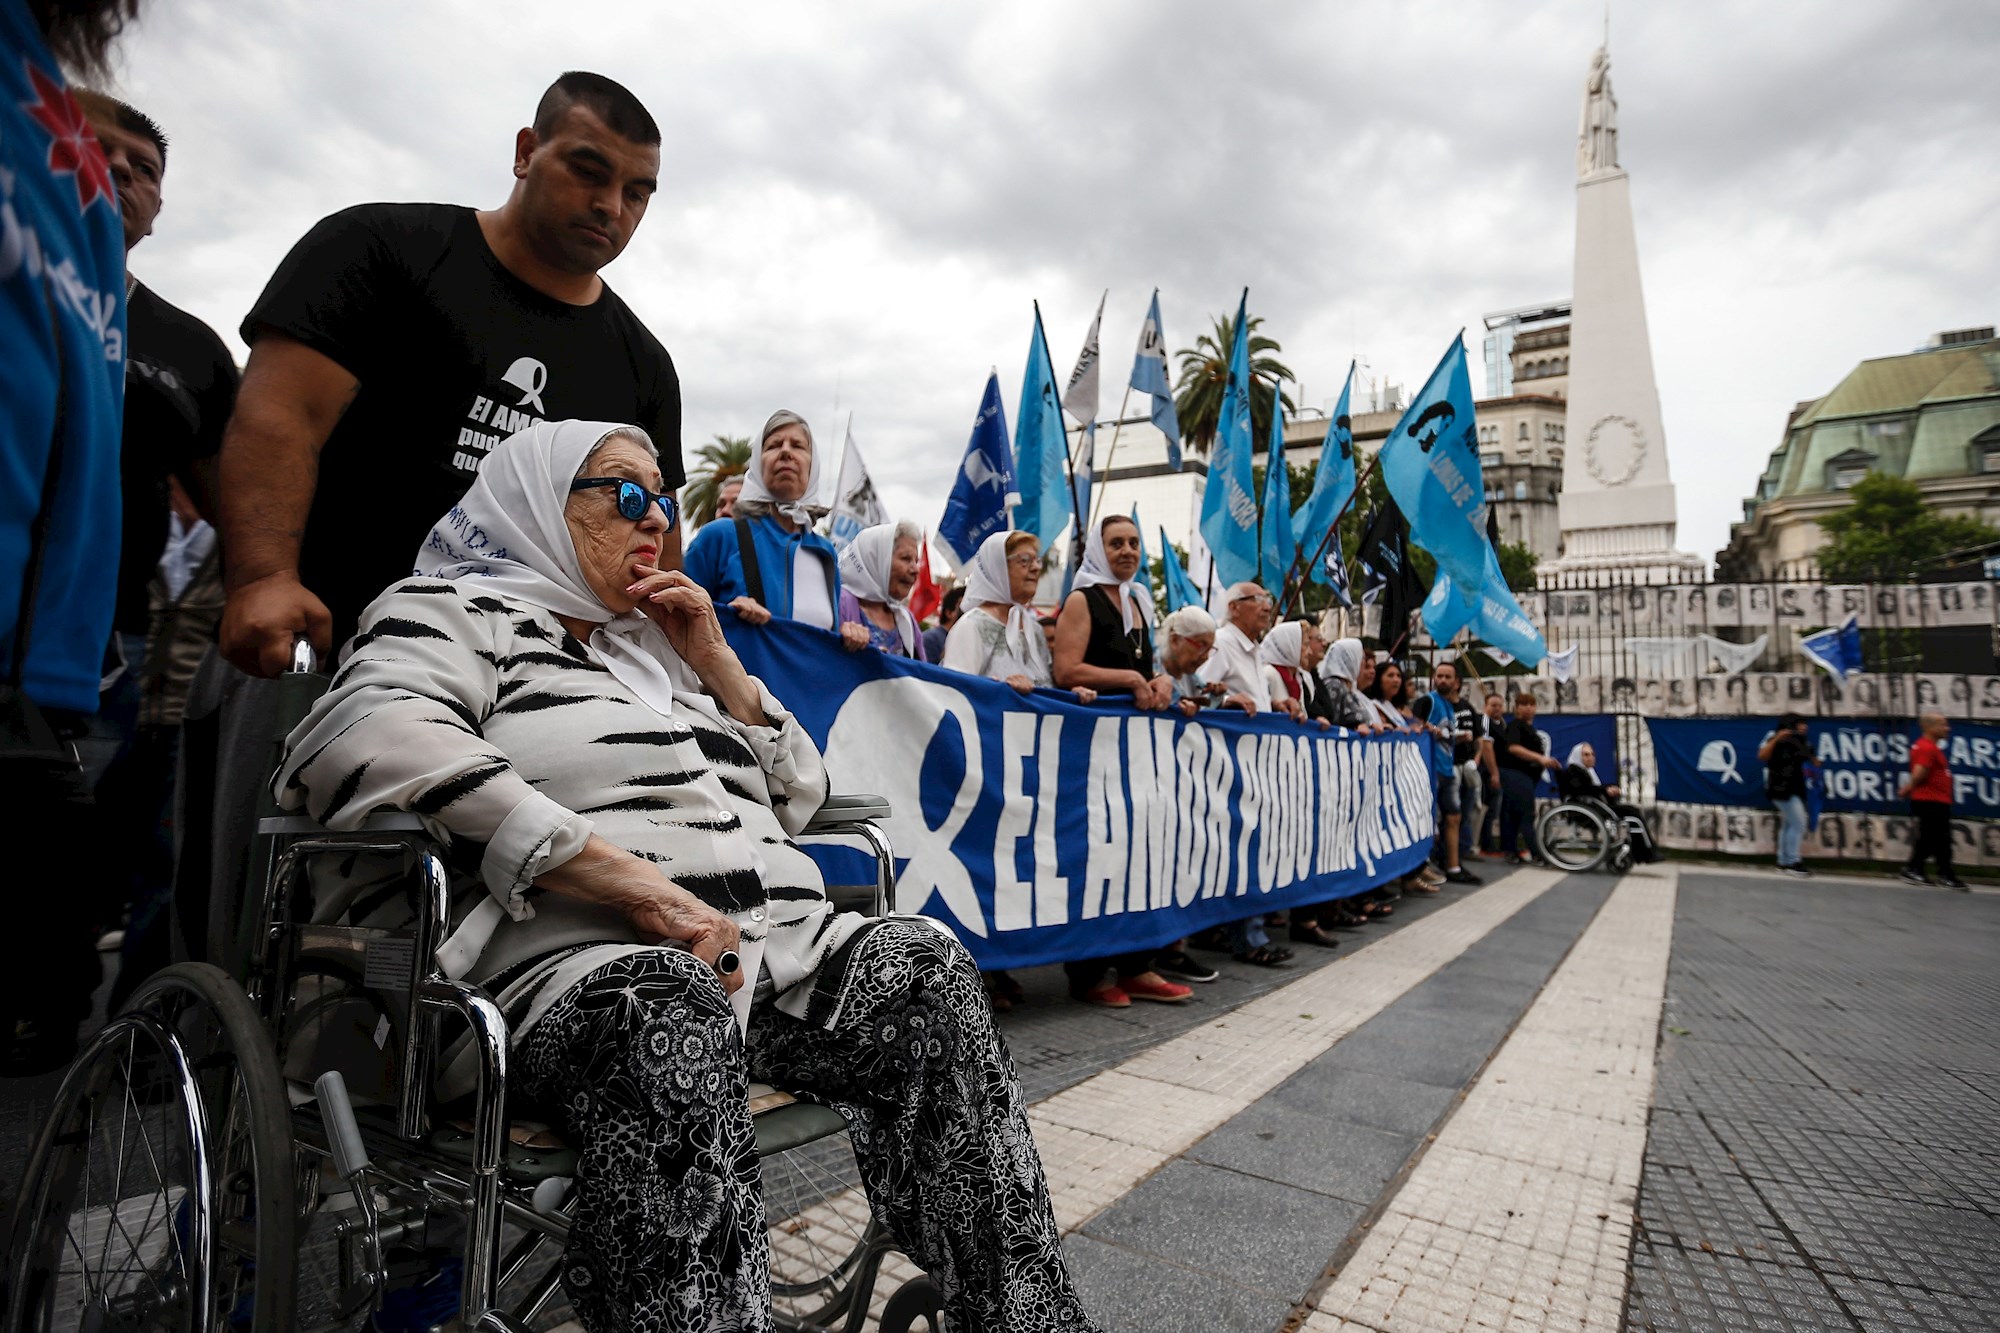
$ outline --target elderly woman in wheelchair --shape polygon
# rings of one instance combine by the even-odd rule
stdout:
[[[872,919],[832,908],[815,865],[792,841],[827,796],[826,770],[809,736],[726,645],[707,595],[683,574],[658,568],[662,539],[676,519],[647,436],[635,426],[545,422],[498,445],[461,503],[430,534],[414,573],[373,602],[331,687],[293,735],[275,786],[281,803],[339,831],[390,809],[420,815],[463,876],[438,960],[448,975],[485,986],[508,1018],[513,1050],[509,1082],[577,1151],[576,1196],[561,1276],[572,1306],[590,1330],[767,1329],[772,1321],[768,1246],[746,1083],[756,1077],[836,1108],[845,1118],[870,1203],[900,1244],[934,1279],[956,1329],[1091,1329],[1066,1268],[1020,1089],[969,956],[945,931],[917,918]],[[444,1092],[470,1087],[464,1059],[446,1063]]]
[[[1536,829],[1549,861],[1558,868],[1571,872],[1592,870],[1604,866],[1621,872],[1635,862],[1650,863],[1665,859],[1653,841],[1639,807],[1621,800],[1617,784],[1604,784],[1595,771],[1597,760],[1593,744],[1586,741],[1573,746],[1556,778],[1561,800],[1542,813]]]

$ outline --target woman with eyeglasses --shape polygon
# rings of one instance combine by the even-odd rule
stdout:
[[[1042,571],[1039,542],[1033,534],[1016,531],[994,533],[984,541],[966,566],[965,611],[950,632],[941,664],[947,668],[1004,682],[1023,694],[1055,685],[1048,645],[1031,607]],[[1080,702],[1094,702],[1097,691],[1078,685],[1071,691]]]
[[[418,812],[444,841],[454,875],[450,935],[437,954],[449,975],[486,986],[510,1018],[509,1106],[553,1123],[581,1159],[562,1281],[586,1329],[770,1327],[769,1247],[747,1083],[764,1080],[836,1107],[851,1123],[870,1206],[937,1282],[953,1329],[1096,1331],[1071,1283],[1020,1088],[964,947],[929,923],[835,911],[814,863],[793,841],[828,795],[826,768],[810,736],[728,645],[707,592],[658,561],[675,516],[651,441],[632,425],[543,422],[502,442],[417,554],[414,574],[374,600],[338,678],[293,735],[275,787],[284,806],[346,831],[378,809]],[[446,1099],[471,1091],[470,1062],[449,1060],[438,1082]],[[397,928],[409,914],[398,894],[369,908],[366,924]],[[316,920],[346,911],[331,899],[315,904]],[[353,883],[337,879],[321,888],[353,899]]]
[[[794,620],[840,634],[849,650],[868,646],[868,631],[860,624],[842,625],[837,615],[841,591],[837,554],[829,541],[812,530],[814,522],[826,513],[826,507],[815,502],[819,486],[818,460],[810,427],[797,413],[781,409],[768,419],[752,449],[732,518],[703,525],[686,549],[685,572],[710,595],[717,607],[728,606],[745,625],[765,625],[774,618]]]
[[[1057,620],[1053,653],[1054,679],[1062,686],[1087,686],[1102,692],[1129,693],[1135,707],[1146,710],[1165,709],[1173,700],[1172,680],[1157,670],[1151,634],[1155,611],[1150,594],[1137,585],[1143,551],[1138,527],[1129,516],[1115,514],[1102,519],[1090,530],[1083,559]]]

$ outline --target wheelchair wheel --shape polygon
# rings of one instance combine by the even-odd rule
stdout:
[[[1537,824],[1537,833],[1546,859],[1556,868],[1573,873],[1594,870],[1606,857],[1613,843],[1613,835],[1604,818],[1595,811],[1584,805],[1561,803],[1544,812]]]
[[[262,1026],[242,989],[211,965],[183,964],[164,970],[139,988],[126,1009],[93,1038],[66,1076],[26,1169],[8,1253],[6,1333],[54,1333],[58,1330],[280,1333],[293,1327],[293,1153],[285,1093]]]
[[[774,1311],[783,1327],[831,1325],[857,1297],[866,1301],[872,1287],[875,1267],[888,1245],[873,1224],[868,1203],[853,1174],[845,1138],[837,1136],[763,1158],[760,1164],[767,1212]]]
[[[884,1307],[880,1322],[881,1333],[943,1333],[941,1298],[935,1284],[927,1275],[908,1282],[891,1296]]]

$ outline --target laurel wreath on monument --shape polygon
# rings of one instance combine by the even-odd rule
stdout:
[[[1585,441],[1584,456],[1586,470],[1601,485],[1608,487],[1623,486],[1635,477],[1644,460],[1646,449],[1645,438],[1637,423],[1624,415],[1611,414],[1600,418],[1592,427]],[[1600,434],[1606,426],[1614,423],[1621,424],[1625,429],[1630,442],[1629,458],[1623,471],[1615,477],[1606,475],[1599,458],[1598,446]]]

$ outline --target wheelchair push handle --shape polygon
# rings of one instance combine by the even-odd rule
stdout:
[[[317,655],[309,638],[302,633],[294,638],[288,672],[294,674],[310,674],[318,671],[318,662]]]
[[[331,1070],[322,1075],[313,1083],[336,1172],[343,1181],[353,1182],[370,1164],[343,1077],[339,1071]]]

